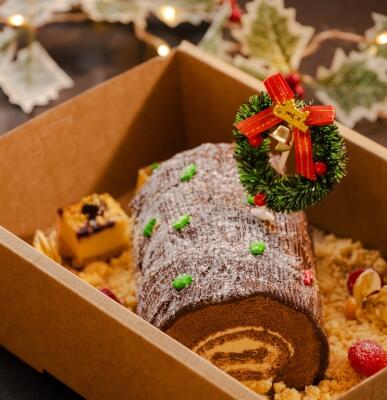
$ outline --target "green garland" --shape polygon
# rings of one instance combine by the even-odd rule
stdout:
[[[332,190],[334,185],[340,181],[346,173],[346,150],[344,140],[339,134],[338,127],[334,124],[322,126],[315,126],[310,128],[313,150],[313,160],[318,161],[324,161],[328,167],[327,172],[313,181],[297,174],[291,175],[280,175],[271,165],[269,161],[270,139],[267,132],[262,133],[264,139],[260,147],[252,147],[245,136],[235,128],[233,132],[236,142],[234,155],[236,159],[241,182],[251,196],[260,193],[265,193],[267,207],[278,212],[287,212],[303,210],[316,204]],[[247,103],[243,104],[239,109],[236,116],[237,123],[271,106],[272,102],[267,93],[252,96]],[[297,106],[301,107],[305,104],[297,99]]]

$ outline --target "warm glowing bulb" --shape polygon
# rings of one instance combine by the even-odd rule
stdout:
[[[164,57],[168,56],[168,55],[170,52],[170,47],[166,44],[162,44],[158,46],[157,51],[159,55],[159,56]]]
[[[7,19],[9,24],[16,27],[22,26],[25,22],[25,19],[23,15],[19,14],[15,14],[8,17],[8,19]]]
[[[160,13],[162,17],[162,19],[168,22],[172,22],[175,20],[176,16],[176,11],[174,7],[168,6],[164,6],[160,8]]]
[[[377,44],[382,45],[387,44],[387,31],[385,32],[384,32],[380,34],[376,37],[376,40]]]

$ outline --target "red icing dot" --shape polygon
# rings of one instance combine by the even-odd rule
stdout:
[[[314,277],[312,271],[310,270],[305,270],[303,273],[303,281],[304,285],[308,286],[312,285],[314,281]]]
[[[257,206],[264,206],[266,203],[266,195],[263,193],[259,193],[254,196],[254,204]]]

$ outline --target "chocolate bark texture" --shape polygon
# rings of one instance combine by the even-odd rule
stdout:
[[[328,344],[321,325],[321,307],[318,282],[306,286],[303,280],[305,270],[310,270],[315,277],[313,254],[306,218],[303,213],[276,214],[273,222],[262,221],[251,214],[252,206],[247,203],[247,197],[240,183],[231,144],[204,144],[194,149],[179,153],[161,165],[137,194],[131,204],[133,223],[133,248],[135,260],[139,270],[138,295],[138,314],[220,368],[241,381],[269,379],[285,382],[288,386],[299,388],[314,383],[322,377],[328,363]],[[182,274],[192,275],[192,283],[180,290],[174,288],[171,283]],[[265,248],[263,254],[254,256],[250,251],[250,244],[256,241],[264,242]],[[182,172],[193,163],[196,167],[196,174],[186,182],[181,180]],[[143,229],[151,218],[158,220],[151,236],[144,236]],[[174,229],[173,225],[182,215],[190,215],[190,221],[181,229]]]

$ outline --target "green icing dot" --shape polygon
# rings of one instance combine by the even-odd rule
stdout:
[[[182,174],[180,177],[181,182],[188,181],[195,175],[197,171],[197,166],[194,164],[192,164],[190,165],[184,169]]]
[[[155,226],[157,222],[158,221],[154,218],[151,218],[146,224],[144,227],[143,231],[143,235],[146,237],[151,237],[151,236],[153,233]]]
[[[158,162],[154,162],[154,163],[150,165],[150,168],[152,172],[153,172],[160,167],[160,164]]]
[[[255,205],[254,200],[254,196],[250,195],[249,195],[247,199],[247,203],[250,205]]]
[[[266,246],[263,242],[257,241],[255,241],[250,244],[250,251],[253,256],[261,255],[264,253]]]
[[[179,290],[180,290],[188,286],[192,283],[193,279],[191,275],[187,274],[182,274],[173,280],[172,285],[174,289]]]
[[[190,223],[190,215],[188,214],[184,214],[186,215],[181,216],[178,220],[173,223],[173,228],[178,231],[179,230],[180,230]]]

